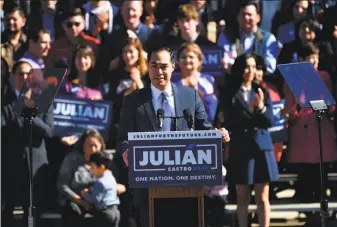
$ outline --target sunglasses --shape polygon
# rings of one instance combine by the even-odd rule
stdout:
[[[75,24],[76,27],[79,27],[81,23],[79,22],[67,22],[66,25],[68,28],[72,28]]]

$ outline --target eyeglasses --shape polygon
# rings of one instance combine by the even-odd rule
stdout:
[[[79,27],[81,23],[79,22],[70,22],[70,21],[66,23],[66,25],[68,28],[72,28],[75,24],[76,27]]]

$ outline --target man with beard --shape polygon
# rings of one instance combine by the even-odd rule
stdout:
[[[28,47],[28,43],[26,34],[23,31],[23,27],[24,27],[26,23],[26,19],[24,13],[21,9],[17,7],[9,11],[5,18],[5,30],[6,31],[2,32],[1,42],[10,44],[13,48],[14,54],[13,60],[17,60],[23,56],[26,51]]]
[[[33,69],[44,69],[45,67],[44,60],[43,58],[47,57],[48,54],[50,49],[50,40],[51,42],[50,32],[46,30],[40,30],[40,31],[32,35],[29,39],[29,45],[28,50],[24,55],[19,61],[23,61],[27,62],[31,65]]]

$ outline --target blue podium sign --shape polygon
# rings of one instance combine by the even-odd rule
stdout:
[[[166,132],[140,132],[128,134],[129,148],[129,187],[134,188],[165,187],[194,186],[207,186],[220,185],[223,183],[222,178],[222,141],[220,131],[216,130],[208,131],[188,131]]]

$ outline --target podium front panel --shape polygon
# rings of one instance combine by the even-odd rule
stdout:
[[[222,184],[222,145],[221,132],[217,130],[210,130],[208,131],[188,131],[166,132],[153,132],[129,133],[128,137],[129,145],[129,187],[134,188],[165,187],[211,186]]]

